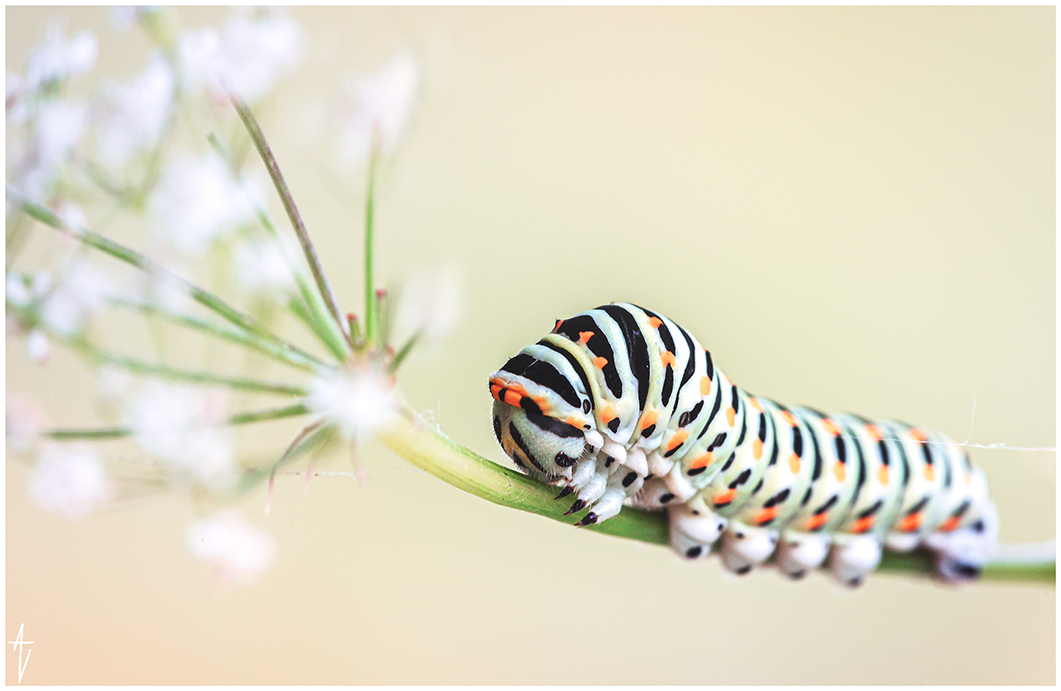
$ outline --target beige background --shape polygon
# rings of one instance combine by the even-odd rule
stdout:
[[[400,383],[414,406],[434,412],[446,433],[486,456],[501,459],[488,424],[487,374],[560,318],[608,301],[630,300],[663,312],[696,334],[736,383],[782,401],[912,420],[972,442],[1046,447],[1055,445],[1054,8],[800,8],[388,9],[295,9],[311,36],[311,52],[299,78],[284,81],[263,121],[342,302],[354,310],[361,300],[359,201],[340,198],[320,168],[304,109],[330,92],[343,74],[375,68],[405,44],[424,62],[424,98],[403,147],[384,175],[379,204],[379,273],[392,286],[416,269],[446,263],[460,267],[468,295],[463,327],[439,349],[414,355]],[[280,478],[271,516],[262,519],[263,491],[242,504],[281,541],[280,563],[252,590],[215,592],[183,543],[194,510],[179,496],[141,502],[73,526],[35,509],[27,501],[25,468],[9,463],[7,475],[7,639],[24,623],[35,645],[24,683],[1054,683],[1055,592],[1051,587],[991,584],[959,589],[879,575],[857,592],[842,592],[821,576],[794,585],[768,572],[730,579],[714,559],[690,566],[661,549],[596,535],[488,504],[419,472],[382,448],[372,448],[365,488],[344,477],[318,478],[304,493],[301,478]],[[990,479],[1006,541],[1044,540],[1055,535],[1054,454],[973,450]],[[25,54],[53,16],[96,29],[101,39],[100,71],[127,77],[144,62],[145,40],[112,31],[102,10],[7,9],[7,70],[23,71]],[[57,355],[45,370],[28,365],[17,344],[7,354],[8,389],[34,392],[57,420],[84,419],[89,377],[76,359]],[[181,12],[190,28],[225,15],[216,9]],[[290,431],[262,426],[256,433],[278,450]],[[7,682],[17,679],[9,648]]]

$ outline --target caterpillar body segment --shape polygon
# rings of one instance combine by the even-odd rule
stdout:
[[[663,316],[627,303],[605,305],[557,322],[552,332],[516,355],[490,377],[495,435],[505,452],[522,471],[574,498],[569,513],[585,512],[579,526],[607,520],[628,504],[668,512],[671,547],[690,560],[720,549],[724,566],[741,575],[772,559],[782,573],[798,579],[827,561],[837,580],[857,586],[880,562],[882,546],[903,552],[923,545],[935,553],[939,578],[950,582],[975,578],[995,547],[999,522],[982,472],[972,466],[964,450],[942,435],[900,422],[870,420],[850,414],[827,414],[808,407],[790,407],[743,391],[715,366],[711,356],[690,333]]]

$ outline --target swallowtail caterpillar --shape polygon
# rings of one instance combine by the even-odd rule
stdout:
[[[827,561],[838,581],[855,587],[878,565],[883,547],[904,552],[923,545],[935,554],[938,577],[947,582],[976,578],[996,546],[999,522],[982,471],[972,466],[964,450],[943,435],[903,423],[787,406],[740,390],[713,362],[710,353],[687,331],[663,316],[630,304],[610,304],[558,321],[550,334],[523,349],[490,377],[494,433],[507,455],[525,473],[574,497],[569,513],[586,511],[578,525],[597,523],[619,514],[625,504],[668,512],[671,546],[687,559],[703,558],[717,545],[726,568],[741,575],[773,558],[781,572],[796,579]]]

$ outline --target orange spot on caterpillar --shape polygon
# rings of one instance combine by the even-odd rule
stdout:
[[[827,520],[827,513],[820,514],[813,515],[807,522],[806,525],[807,530],[814,530],[824,525]]]
[[[577,418],[572,416],[563,421],[567,424],[578,429],[582,429],[582,421]]]
[[[879,441],[883,439],[883,435],[880,430],[877,426],[872,424],[867,424],[865,428],[867,432],[874,440]]]
[[[588,342],[592,337],[594,335],[592,331],[584,331],[579,333],[579,343],[584,344],[588,343]]]
[[[642,414],[638,429],[643,430],[657,423],[658,416],[655,410],[647,410]]]
[[[798,474],[801,466],[800,459],[796,454],[792,454],[789,459],[788,463],[792,473],[794,474]]]
[[[509,389],[505,394],[504,402],[519,408],[523,395],[516,391]]]
[[[902,519],[897,526],[899,531],[904,532],[911,532],[920,527],[922,518],[920,513],[916,513]]]
[[[664,351],[661,356],[661,361],[664,366],[671,365],[669,366],[674,366],[675,362],[675,354],[669,351]]]
[[[713,502],[716,506],[728,503],[733,499],[736,494],[736,489],[727,489],[716,496]]]
[[[855,534],[860,534],[865,532],[873,526],[874,522],[874,516],[869,516],[864,518],[856,520],[852,525],[851,532]]]
[[[757,399],[753,397],[749,397],[749,401],[753,407],[761,413],[764,412],[761,403]]]
[[[735,410],[731,407],[726,410],[727,421],[730,427],[733,427],[735,423]]]
[[[566,320],[556,320],[552,334],[553,333],[557,333],[559,329],[564,322]]]
[[[930,482],[934,481],[934,469],[932,465],[928,465],[926,464],[924,468],[924,475],[926,480]]]
[[[822,423],[826,430],[834,437],[839,436],[840,432],[836,425],[831,420],[827,418],[823,418]]]
[[[711,388],[711,379],[705,375],[701,380],[700,385],[700,390],[702,395],[706,396],[710,392]]]
[[[773,507],[765,508],[758,512],[753,519],[756,524],[761,525],[775,518],[778,512],[777,506]]]
[[[674,434],[668,444],[666,449],[668,452],[672,451],[683,443],[688,438],[689,434],[686,430],[679,429]]]
[[[846,469],[844,463],[838,461],[833,468],[833,472],[838,482],[843,482],[846,476]]]
[[[608,406],[601,410],[600,414],[602,421],[606,424],[616,417],[617,417],[617,412],[612,406]]]
[[[886,485],[889,483],[889,472],[887,466],[881,466],[878,471],[878,478],[881,484]]]
[[[654,328],[658,329],[662,323],[662,320],[657,317],[650,317],[648,321],[650,325]]]
[[[956,529],[960,522],[960,517],[956,516],[952,516],[946,520],[939,526],[939,530],[943,532],[950,532]]]
[[[795,427],[797,424],[793,416],[789,411],[785,410],[781,412],[783,417],[790,426]]]
[[[595,366],[599,369],[603,369],[608,363],[607,359],[603,357],[599,356],[594,358],[593,362]]]
[[[504,387],[498,384],[490,384],[490,391],[493,398],[500,400],[499,395],[500,390]]]
[[[713,461],[713,452],[708,452],[692,461],[689,468],[694,469],[710,465]]]
[[[753,455],[756,460],[760,459],[762,455],[763,447],[762,443],[759,439],[755,439],[753,443]]]
[[[927,441],[927,435],[924,430],[918,428],[914,428],[909,431],[909,436],[913,439],[919,442],[923,442]]]

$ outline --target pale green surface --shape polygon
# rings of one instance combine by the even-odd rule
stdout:
[[[489,425],[487,374],[562,318],[603,302],[629,300],[664,313],[696,334],[739,385],[785,402],[911,420],[964,440],[975,398],[974,442],[1046,447],[1055,445],[1054,9],[382,9],[297,11],[314,32],[314,51],[300,77],[285,81],[262,121],[344,311],[362,306],[361,239],[363,180],[335,183],[317,164],[326,151],[304,111],[350,71],[368,71],[408,44],[425,62],[425,97],[407,141],[377,181],[377,281],[391,286],[415,269],[450,260],[465,273],[468,298],[462,330],[433,352],[413,352],[402,371],[403,392],[417,409],[433,409],[445,432],[482,455],[500,459]],[[36,642],[26,683],[1054,683],[1055,593],[1042,587],[986,585],[956,591],[899,577],[876,577],[855,593],[839,592],[823,577],[792,585],[769,573],[729,579],[715,561],[686,565],[661,549],[603,537],[491,505],[418,472],[379,446],[367,450],[368,486],[340,477],[318,477],[304,494],[301,477],[279,477],[268,525],[281,539],[281,561],[254,590],[213,593],[183,544],[191,512],[183,500],[150,500],[73,527],[28,506],[23,467],[8,467],[7,631],[12,639],[21,622]],[[1036,541],[1054,537],[1054,454],[973,450],[999,504],[1005,541]],[[55,419],[80,427],[91,423],[87,377],[75,359],[57,353],[46,370],[32,368],[14,347],[7,357],[8,389],[38,391]],[[22,70],[24,52],[55,14],[100,29],[102,70],[121,73],[125,54],[141,65],[143,40],[115,36],[98,10],[8,10],[8,70]],[[283,449],[299,428],[271,422],[244,438],[253,448]],[[224,12],[202,9],[182,14],[191,28]],[[246,502],[247,513],[260,516],[263,491]],[[349,470],[344,457],[322,470]]]

